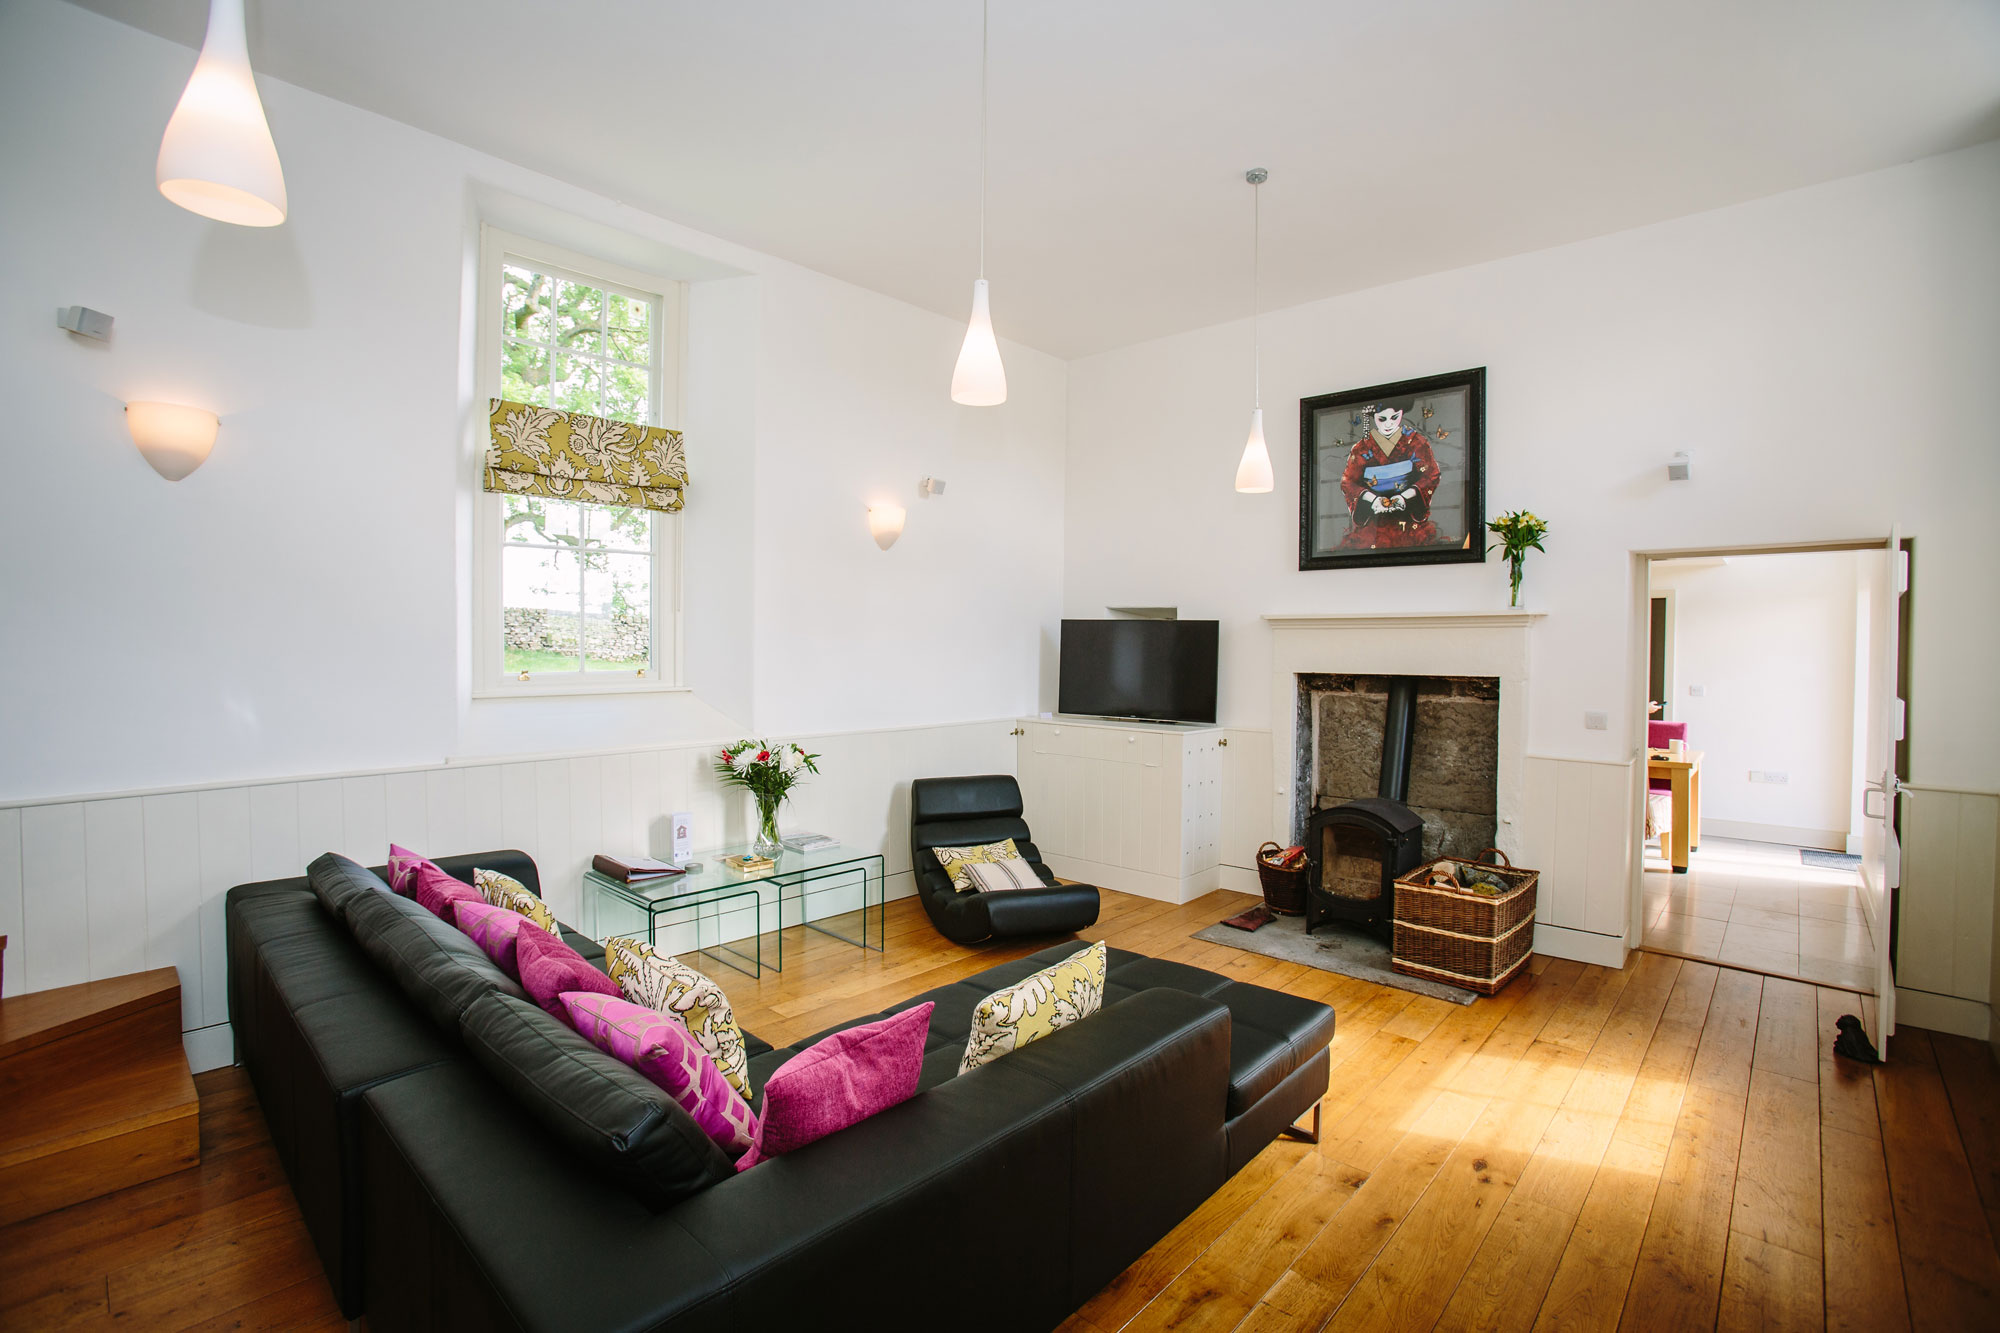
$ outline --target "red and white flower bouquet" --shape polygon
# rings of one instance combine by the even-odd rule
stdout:
[[[750,790],[757,803],[759,820],[755,849],[761,855],[775,857],[782,850],[776,823],[777,809],[806,773],[818,774],[816,763],[819,756],[795,744],[776,744],[763,740],[742,740],[721,749],[714,768],[719,780]]]

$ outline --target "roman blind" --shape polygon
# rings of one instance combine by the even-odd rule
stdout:
[[[681,432],[494,398],[491,402],[490,439],[484,475],[485,491],[535,495],[562,500],[624,505],[674,513],[682,508],[688,478]]]

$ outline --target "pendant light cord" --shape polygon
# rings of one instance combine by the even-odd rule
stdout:
[[[985,276],[986,242],[988,128],[988,22],[989,0],[982,0],[981,115],[980,137],[981,143],[980,172],[979,277],[983,280]]]
[[[1253,408],[1261,411],[1261,346],[1259,334],[1259,291],[1261,256],[1261,183],[1253,183]]]

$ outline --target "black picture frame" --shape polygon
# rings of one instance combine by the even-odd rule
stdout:
[[[1485,366],[1327,394],[1300,400],[1300,570],[1485,562],[1488,542],[1485,524]],[[1447,438],[1431,440],[1422,415],[1407,424],[1424,435],[1442,474],[1423,515],[1437,530],[1440,541],[1417,545],[1345,545],[1357,526],[1339,484],[1366,410],[1385,402],[1407,412],[1447,412],[1454,424],[1438,428]]]

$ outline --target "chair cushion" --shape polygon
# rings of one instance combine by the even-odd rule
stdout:
[[[979,887],[972,882],[970,869],[973,864],[1022,859],[1012,838],[1003,838],[993,842],[975,845],[939,846],[932,849],[933,854],[951,881],[952,887],[959,892],[975,891]]]

